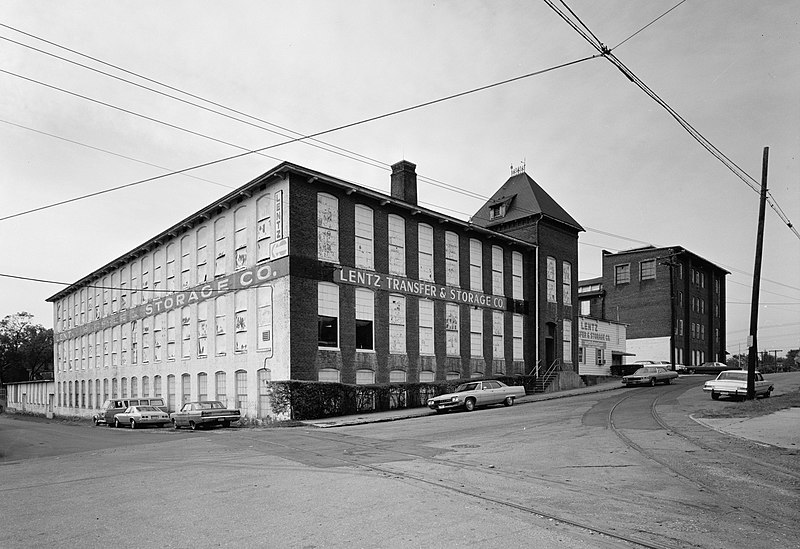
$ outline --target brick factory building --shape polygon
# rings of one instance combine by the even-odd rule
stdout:
[[[403,160],[392,167],[390,196],[286,161],[47,299],[54,304],[56,414],[90,417],[106,398],[163,397],[172,411],[188,400],[215,399],[240,408],[249,419],[271,418],[267,382],[288,379],[359,384],[417,382],[536,373],[553,365],[561,386],[577,386],[577,237],[582,228],[524,172],[516,172],[468,223],[418,206],[415,165]]]
[[[649,246],[616,253],[603,251],[603,277],[581,281],[579,291],[581,314],[627,324],[627,352],[636,356],[631,360],[666,360],[676,365],[695,366],[707,361],[726,362],[725,322],[725,277],[729,272],[679,246],[667,247]]]

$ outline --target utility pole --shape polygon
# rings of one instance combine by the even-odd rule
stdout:
[[[753,287],[751,305],[751,312],[750,333],[748,339],[749,352],[748,357],[747,392],[747,400],[755,399],[755,371],[757,359],[757,342],[758,308],[762,260],[766,197],[767,193],[767,173],[769,148],[764,146],[762,166],[762,181],[760,197],[758,226],[756,243],[755,262],[753,277]]]
[[[679,266],[679,263],[675,260],[676,256],[675,252],[671,248],[670,252],[671,254],[666,261],[660,261],[659,264],[668,266],[670,274],[670,290],[669,288],[670,296],[670,354],[669,352],[671,367],[672,370],[676,370],[675,349],[676,328],[675,309],[674,275],[673,268]]]

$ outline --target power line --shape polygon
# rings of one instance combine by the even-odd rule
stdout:
[[[598,55],[589,56],[518,76],[417,104],[330,128],[310,134],[252,150],[187,167],[182,169],[121,185],[100,191],[61,201],[29,210],[13,214],[0,218],[2,221],[95,196],[138,185],[148,182],[210,166],[236,159],[253,154],[259,154],[267,150],[339,131],[429,106],[489,89],[570,66],[599,57]],[[0,69],[0,71],[17,76],[16,74]]]
[[[694,139],[756,193],[760,193],[760,184],[751,176],[726,155],[697,130],[654,91],[649,87],[614,55],[610,49],[597,39],[580,19],[575,16],[579,23],[574,21],[551,0],[544,0],[547,5],[575,30],[594,48],[614,65],[633,83],[643,91],[670,114],[690,135]],[[773,195],[769,192],[768,203],[785,225],[800,239],[800,234],[777,203]],[[561,0],[561,2],[570,13],[574,15],[573,11]]]
[[[655,23],[668,14],[687,1],[688,0],[681,0],[680,2],[653,20],[649,23],[638,30],[619,43],[611,49],[613,51]]]

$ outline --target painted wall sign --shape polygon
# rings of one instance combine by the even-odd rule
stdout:
[[[590,319],[582,318],[581,317],[579,325],[579,337],[582,346],[585,343],[610,342],[611,338],[610,334],[601,330],[598,322]]]
[[[487,308],[506,310],[506,297],[486,294],[479,292],[453,287],[440,285],[429,282],[369,271],[343,266],[336,271],[333,281],[408,295],[412,295],[425,298],[442,300]]]
[[[90,333],[147,317],[217,297],[221,294],[235,291],[262,284],[271,280],[288,275],[289,267],[288,257],[265,263],[215,279],[210,282],[179,292],[172,293],[140,305],[66,331],[55,333],[54,338],[56,342],[60,342]]]

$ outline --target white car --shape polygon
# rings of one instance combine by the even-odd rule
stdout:
[[[748,372],[744,370],[728,370],[720,373],[716,379],[708,381],[704,384],[703,390],[711,393],[711,399],[716,400],[723,396],[730,397],[736,399],[747,397],[747,380]],[[761,373],[755,371],[755,396],[769,397],[774,388],[773,384],[769,381],[764,379]]]
[[[473,411],[475,407],[501,403],[507,406],[512,406],[516,398],[525,397],[525,389],[521,386],[508,386],[498,380],[486,380],[484,381],[473,381],[461,384],[456,388],[455,392],[437,396],[427,401],[428,407],[439,412],[457,408],[463,408],[467,411]]]
[[[148,405],[139,405],[135,406],[130,406],[123,412],[115,414],[113,423],[115,427],[129,426],[132,430],[146,425],[155,425],[161,428],[170,421],[169,415],[156,406]]]

